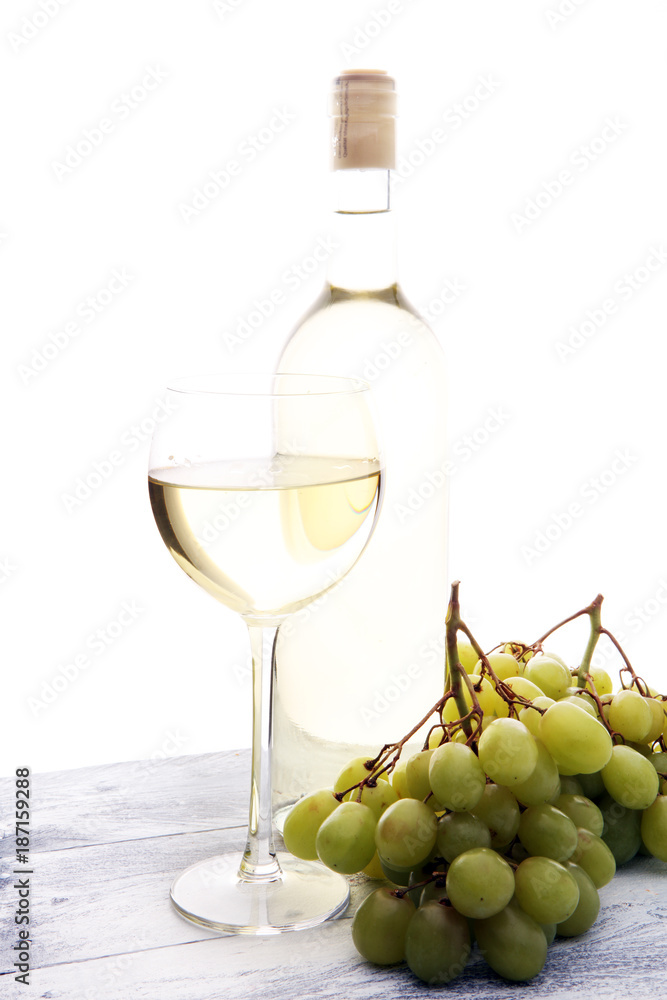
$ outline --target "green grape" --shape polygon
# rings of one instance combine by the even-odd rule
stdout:
[[[459,639],[457,645],[459,660],[467,673],[472,674],[474,670],[475,666],[478,661],[478,657],[471,643],[467,640]]]
[[[567,695],[559,700],[562,702],[572,703],[578,707],[581,708],[594,718],[597,719],[598,716],[596,707],[589,702],[586,698],[580,695],[576,696]]]
[[[572,685],[566,689],[564,696],[560,700],[567,698],[575,698],[580,703],[582,707],[586,707],[590,711],[597,717],[598,708],[596,703],[588,689],[581,688],[576,685]]]
[[[486,677],[481,678],[477,677],[471,677],[480,708],[485,715],[489,715],[494,713],[496,709],[498,697],[493,683]],[[472,699],[466,689],[465,695],[466,699],[466,704],[472,705]]]
[[[441,817],[438,824],[436,847],[438,854],[448,862],[468,850],[479,847],[491,848],[491,834],[489,829],[483,821],[469,812],[456,813],[452,812]]]
[[[535,856],[525,860],[520,864],[515,873],[516,890],[515,897],[522,909],[537,922],[541,924],[558,923],[566,919],[574,913],[579,899],[579,890],[577,882],[573,875],[562,865],[550,858]]]
[[[648,691],[648,697],[660,698],[661,696],[658,691],[649,685],[641,678],[632,681],[631,689],[640,691],[638,692],[643,695],[645,691]]]
[[[539,737],[539,725],[542,713],[537,711],[536,708],[547,709],[556,702],[550,698],[542,694],[539,698],[532,699],[534,707],[525,707],[519,710],[519,719],[535,737]]]
[[[603,668],[597,667],[590,667],[588,671],[592,678],[595,690],[599,697],[613,693],[613,682],[610,676]],[[591,690],[590,682],[587,679],[586,688]]]
[[[391,773],[391,783],[399,798],[406,798],[410,797],[408,787],[406,770],[407,768],[407,760],[400,758]]]
[[[611,702],[613,699],[613,695],[605,695],[600,699],[602,707],[602,712],[604,720],[608,723],[609,721],[609,714]]]
[[[579,887],[579,901],[573,914],[562,922],[558,922],[557,935],[571,937],[586,932],[593,924],[597,918],[600,907],[600,901],[598,892],[593,882],[587,873],[578,865],[568,861],[564,867],[575,877]]]
[[[437,725],[433,731],[429,733],[428,744],[427,749],[435,749],[443,743],[445,738],[445,734],[443,729],[441,726]]]
[[[519,841],[515,841],[511,846],[509,850],[509,855],[512,859],[514,861],[519,864],[531,856]],[[505,850],[503,853],[508,854]]]
[[[438,902],[442,899],[447,899],[446,888],[446,876],[443,872],[443,877],[434,880],[425,885],[421,891],[419,902],[419,906],[423,906],[426,902],[434,901]]]
[[[396,885],[402,887],[408,887],[411,881],[412,871],[412,867],[396,867],[389,864],[377,853],[381,869],[385,878]]]
[[[427,861],[423,866],[413,869],[409,874],[407,890],[407,894],[412,900],[416,906],[420,906],[420,901],[424,887],[423,883],[432,877],[434,869],[432,863]]]
[[[486,848],[475,848],[458,855],[451,864],[447,873],[446,885],[447,895],[453,906],[463,915],[477,919],[491,916],[501,911],[514,895],[514,875],[511,867],[496,851]]]
[[[514,839],[518,830],[520,819],[520,811],[518,803],[514,795],[505,787],[493,784],[488,784],[480,801],[470,812],[477,817],[487,826],[491,833],[491,847],[497,850],[506,846]]]
[[[533,771],[537,763],[538,754],[536,740],[522,723],[515,719],[504,718],[494,720],[482,734],[478,742],[479,760],[486,774],[494,781],[509,786],[525,781]]]
[[[372,861],[375,851],[375,840],[376,818],[372,810],[366,805],[356,802],[346,802],[338,806],[322,823],[316,836],[316,845],[318,857],[327,867],[344,874],[353,874],[359,872]]]
[[[647,847],[642,839],[639,849],[638,854],[645,857],[652,857],[651,853]]]
[[[554,923],[550,923],[546,924],[542,924],[540,925],[545,936],[548,946],[552,944],[555,938],[557,931],[557,925]]]
[[[570,774],[589,773],[601,770],[611,757],[612,743],[610,734],[598,720],[593,718],[583,709],[569,702],[557,702],[541,717],[539,728],[539,737],[554,758],[561,772]]]
[[[522,910],[517,902],[513,901],[499,913],[487,919],[475,920],[474,927],[475,934],[482,956],[494,971],[508,980],[517,981],[527,981],[539,974],[544,966],[547,953],[547,941],[541,926]]]
[[[609,707],[609,722],[613,730],[619,733],[627,740],[638,742],[644,742],[650,730],[652,721],[652,713],[646,701],[637,691],[629,690],[623,690],[614,695]]]
[[[578,831],[578,842],[577,847],[569,860],[583,868],[592,880],[598,890],[610,882],[616,871],[616,864],[613,853],[607,844],[600,837],[593,834],[588,830],[580,827]]]
[[[626,741],[624,745],[630,747],[645,758],[650,759],[653,755],[652,748],[645,743],[637,743],[630,741]]]
[[[606,789],[616,801],[626,808],[640,810],[648,808],[654,802],[659,790],[659,779],[656,770],[646,758],[630,747],[620,745],[613,748],[611,759],[602,770],[602,776]]]
[[[453,908],[433,900],[424,903],[411,918],[406,935],[405,948],[406,961],[413,974],[429,985],[439,985],[449,983],[463,971],[471,951],[470,933],[467,921]]]
[[[377,880],[384,880],[386,876],[383,870],[377,850],[371,860],[362,870],[369,878]]]
[[[667,796],[661,793],[655,800],[652,805],[643,812],[641,823],[641,835],[644,843],[651,854],[662,861],[667,861]]]
[[[565,694],[566,690],[571,684],[571,675],[567,667],[554,658],[541,655],[533,658],[528,662],[524,671],[525,677],[532,681],[547,696],[557,701]]]
[[[523,658],[526,653],[530,652],[532,656],[532,651],[526,650],[524,648],[524,644],[517,642],[508,642],[503,645],[502,652],[509,654],[516,658],[520,663],[522,665]]]
[[[667,751],[660,751],[652,754],[649,758],[650,761],[659,775],[667,775]]]
[[[662,702],[655,698],[645,698],[651,713],[651,726],[645,739],[647,743],[652,743],[658,739],[662,734],[665,724],[665,713]]]
[[[532,856],[540,856],[562,862],[569,858],[577,846],[577,828],[571,819],[551,804],[544,804],[528,807],[521,816],[518,831],[520,841]]]
[[[544,697],[542,690],[525,676],[513,676],[506,679],[504,682],[516,694],[531,701],[540,697]]]
[[[405,798],[393,803],[382,815],[377,825],[375,841],[381,859],[396,868],[417,868],[429,857],[436,841],[438,821],[432,810],[420,800]]]
[[[557,767],[553,759],[542,743],[537,739],[538,758],[536,766],[532,773],[525,781],[512,786],[512,792],[522,805],[535,805],[549,801],[560,791],[560,778]]]
[[[565,794],[580,795],[584,794],[581,779],[581,775],[574,776],[572,775],[562,775],[561,773],[560,778],[561,785],[560,794]]]
[[[317,858],[316,841],[317,834],[323,822],[340,804],[330,789],[322,789],[306,796],[298,801],[291,809],[285,821],[283,835],[286,848],[290,853],[299,858],[307,860],[313,860]]]
[[[502,652],[496,652],[488,654],[487,659],[491,667],[498,678],[504,680],[509,677],[516,676],[520,669],[519,663],[512,655]],[[482,670],[482,661],[478,660],[474,669],[474,674],[480,674]]]
[[[543,650],[540,655],[544,656],[545,658],[552,659],[556,661],[562,665],[569,673],[571,673],[570,669],[567,663],[564,658],[557,654],[551,651]]]
[[[369,758],[365,757],[356,757],[347,763],[336,778],[334,785],[334,790],[336,793],[345,792],[362,781],[370,777],[372,770],[366,767]],[[385,772],[380,776],[380,780],[388,781],[388,774]]]
[[[611,850],[618,868],[636,855],[641,844],[640,826],[642,815],[640,811],[625,808],[621,805],[607,793],[597,802],[605,822],[602,838]]]
[[[594,801],[606,792],[602,778],[601,772],[595,772],[590,774],[577,775],[575,781],[580,786],[580,790],[571,792],[573,794],[581,794]],[[561,788],[563,792],[569,792],[570,789]]]
[[[429,768],[431,757],[435,750],[423,750],[414,754],[408,759],[406,769],[406,778],[410,798],[423,800],[432,793],[432,789],[429,780]]]
[[[486,783],[484,771],[476,755],[470,747],[457,743],[445,743],[432,752],[428,773],[430,787],[438,801],[447,809],[459,812],[467,811],[475,805],[482,797]]]
[[[493,714],[495,710],[497,697],[494,686],[487,677],[482,678],[474,674],[470,679],[474,686],[477,699],[483,714]],[[446,723],[457,721],[461,716],[455,699],[451,697],[446,703],[443,712],[443,718]],[[462,683],[462,691],[466,707],[466,712],[472,708],[472,696],[466,684]]]
[[[371,808],[378,820],[387,807],[398,799],[398,795],[395,789],[389,782],[382,780],[378,780],[377,784],[364,786],[361,793],[361,802]],[[358,799],[359,789],[353,789],[345,795],[343,801],[350,801]]]
[[[602,833],[604,825],[604,820],[598,807],[589,799],[582,795],[562,793],[554,803],[555,807],[570,817],[577,827],[582,827],[599,837]]]
[[[379,965],[390,965],[402,962],[405,957],[405,941],[408,927],[415,910],[413,902],[407,897],[397,897],[392,890],[385,886],[377,889],[363,901],[352,920],[352,939],[357,950],[366,960]]]

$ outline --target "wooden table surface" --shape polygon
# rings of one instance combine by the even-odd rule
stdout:
[[[353,900],[345,916],[310,930],[266,937],[214,935],[181,919],[170,905],[168,890],[174,875],[192,863],[230,847],[243,850],[249,781],[249,752],[243,751],[90,767],[69,771],[32,775],[31,901],[32,965],[28,987],[14,981],[14,946],[18,941],[13,915],[17,902],[13,818],[14,779],[2,779],[2,910],[0,996],[80,1000],[223,1000],[317,998],[343,1000],[418,998],[437,996],[459,998],[562,997],[655,1000],[664,996],[667,979],[667,864],[640,857],[624,867],[601,893],[602,909],[594,928],[581,938],[553,944],[544,971],[528,986],[507,983],[494,975],[475,952],[464,975],[445,989],[430,989],[417,981],[406,968],[384,969],[370,966],[357,955],[350,938],[350,916],[373,884],[361,876],[353,879]]]

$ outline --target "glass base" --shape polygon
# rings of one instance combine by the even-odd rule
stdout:
[[[318,862],[300,860],[287,855],[278,856],[282,872],[273,880],[244,880],[239,875],[239,853],[233,853],[207,859],[188,868],[176,877],[171,888],[172,903],[181,916],[198,925],[215,931],[251,934],[275,934],[315,926],[343,912],[349,903],[349,886],[346,878],[330,870]]]

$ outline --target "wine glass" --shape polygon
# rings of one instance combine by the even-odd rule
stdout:
[[[383,470],[368,384],[356,379],[313,375],[274,374],[270,375],[213,375],[176,380],[167,391],[173,414],[154,430],[149,463],[149,497],[160,534],[178,565],[204,589],[243,617],[248,627],[253,662],[253,737],[249,824],[244,857],[232,852],[197,863],[178,875],[171,888],[171,901],[182,916],[212,930],[248,933],[275,933],[312,926],[343,911],[349,899],[348,880],[318,863],[276,854],[273,839],[271,796],[272,704],[276,638],[282,621],[338,582],[359,558],[375,526],[382,493]],[[323,687],[335,678],[321,678]]]

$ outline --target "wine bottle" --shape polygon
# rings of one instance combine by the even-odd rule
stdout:
[[[444,634],[448,589],[447,566],[446,394],[444,354],[437,339],[413,309],[397,283],[394,221],[390,210],[391,170],[394,166],[396,99],[394,80],[382,70],[347,70],[335,79],[331,101],[333,168],[336,202],[331,232],[337,248],[329,261],[326,287],[286,342],[279,364],[279,371],[358,376],[372,385],[386,465],[386,492],[375,533],[361,559],[347,577],[311,605],[296,613],[279,631],[276,647],[276,696],[274,726],[274,802],[277,810],[317,787],[331,786],[340,768],[354,755],[375,755],[386,741],[400,739],[443,691],[445,649]]]

